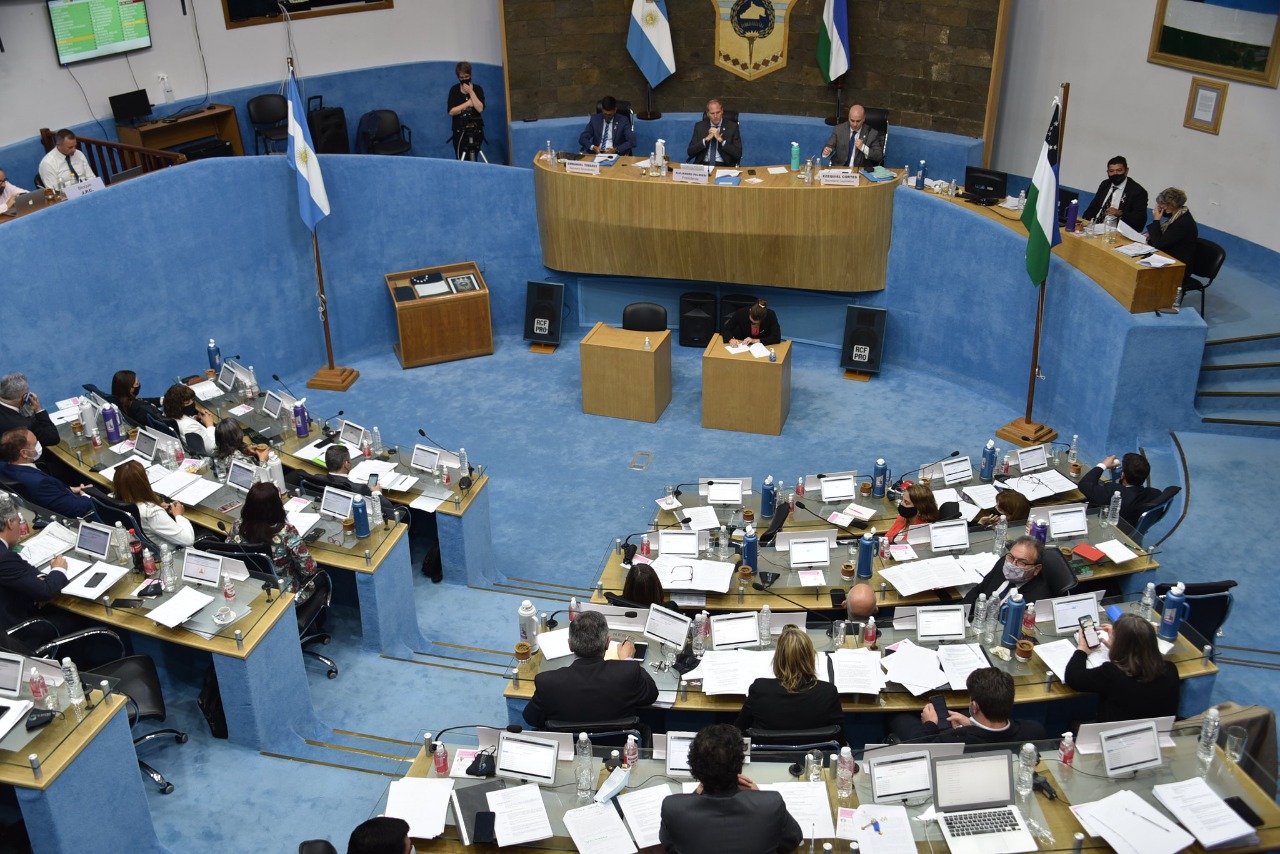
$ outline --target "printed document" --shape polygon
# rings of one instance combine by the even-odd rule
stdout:
[[[549,838],[553,833],[539,785],[531,783],[526,785],[487,792],[486,797],[489,809],[495,813],[495,833],[498,845],[502,847]]]
[[[610,803],[596,803],[567,811],[563,817],[563,823],[581,854],[633,854],[637,851],[616,809]]]
[[[410,837],[429,839],[437,837],[443,833],[450,794],[453,788],[453,779],[444,779],[407,777],[392,782],[389,787],[385,815],[402,819],[410,824]]]

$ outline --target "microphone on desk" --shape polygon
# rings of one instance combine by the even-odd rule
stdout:
[[[425,433],[424,429],[420,428],[417,431],[420,436],[436,447],[441,449],[445,449],[445,446],[437,442]]]
[[[909,475],[918,473],[930,467],[946,461],[947,460],[959,456],[960,450],[954,450],[945,457],[926,464],[899,477],[893,483],[888,491],[888,497],[895,502],[899,500],[903,493],[903,485]]]
[[[849,526],[841,526],[837,525],[808,507],[802,500],[796,499],[795,504],[798,509],[804,510],[815,517],[834,526],[839,530],[843,530],[852,534],[854,530],[862,531],[868,527],[868,523],[855,518]]]
[[[622,543],[623,557],[622,564],[625,568],[630,569],[638,546],[630,542],[632,538],[645,534],[655,533],[660,530],[682,524],[687,524],[692,520],[688,517],[677,518],[675,522],[662,526],[658,526],[644,531],[636,532],[628,535],[624,538]]]
[[[677,498],[682,495],[681,487],[690,486],[698,486],[700,482],[693,482],[691,483],[685,483],[677,484],[673,491],[672,495]]]
[[[341,418],[346,411],[340,408],[334,416],[327,417],[322,420],[322,431],[325,437],[317,443],[317,447],[322,447],[332,443],[338,435],[339,431],[331,429],[329,422],[331,418]],[[310,419],[310,412],[308,416]]]

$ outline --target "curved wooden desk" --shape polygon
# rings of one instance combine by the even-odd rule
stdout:
[[[533,163],[538,222],[544,264],[554,269],[583,273],[702,280],[829,291],[871,291],[884,290],[896,181],[873,184],[864,178],[858,187],[805,186],[796,173],[770,175],[764,167],[756,170],[760,184],[747,184],[746,168],[742,170],[743,183],[736,187],[676,183],[670,178],[648,177],[633,165],[639,158],[627,157],[596,175],[569,174],[538,159]]]

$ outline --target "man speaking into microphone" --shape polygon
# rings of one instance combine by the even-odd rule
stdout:
[[[823,157],[832,157],[832,166],[848,166],[854,168],[882,163],[884,156],[885,138],[874,128],[865,125],[865,109],[860,105],[854,105],[849,108],[848,121],[835,127],[823,150]]]

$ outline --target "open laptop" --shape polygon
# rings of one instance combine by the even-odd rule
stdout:
[[[410,463],[411,468],[429,472],[433,472],[439,463],[441,453],[439,449],[423,445],[415,444]]]
[[[928,526],[930,547],[934,553],[958,552],[967,552],[970,546],[968,523],[963,519],[958,519],[933,523]]]
[[[187,549],[183,557],[182,581],[188,584],[207,587],[218,587],[223,571],[223,556],[192,549]]]
[[[971,480],[973,476],[971,460],[969,456],[945,459],[941,464],[945,486],[951,486]]]
[[[1013,755],[1005,749],[991,752],[932,759],[933,798],[939,826],[951,854],[1013,854],[1036,851],[1037,845],[1015,803]]]
[[[12,206],[2,212],[12,217],[30,211],[42,209],[48,205],[44,190],[37,190],[17,195]]]
[[[1018,466],[1020,475],[1047,468],[1047,461],[1046,446],[1042,444],[1016,450]]]
[[[899,803],[926,799],[932,795],[931,755],[928,750],[919,750],[871,758],[868,763],[873,802],[878,804]]]
[[[1053,508],[1047,511],[1049,531],[1049,535],[1053,540],[1088,537],[1086,505],[1082,503]]]
[[[923,644],[967,640],[967,626],[965,616],[968,607],[964,605],[944,605],[942,606],[921,606],[916,609],[917,641]]]
[[[257,466],[244,460],[238,459],[233,459],[230,464],[225,482],[227,486],[241,493],[247,493],[257,480]]]
[[[788,542],[789,565],[793,569],[798,569],[828,566],[830,558],[828,541],[825,537],[817,538],[793,539]]]
[[[711,615],[710,619],[712,640],[716,651],[758,646],[760,642],[758,612],[750,611]]]
[[[554,785],[559,749],[557,741],[522,733],[501,732],[499,739],[496,760],[496,776],[549,786]]]
[[[352,493],[332,487],[326,487],[321,500],[320,509],[321,513],[343,520],[351,517],[352,504],[356,496]]]

